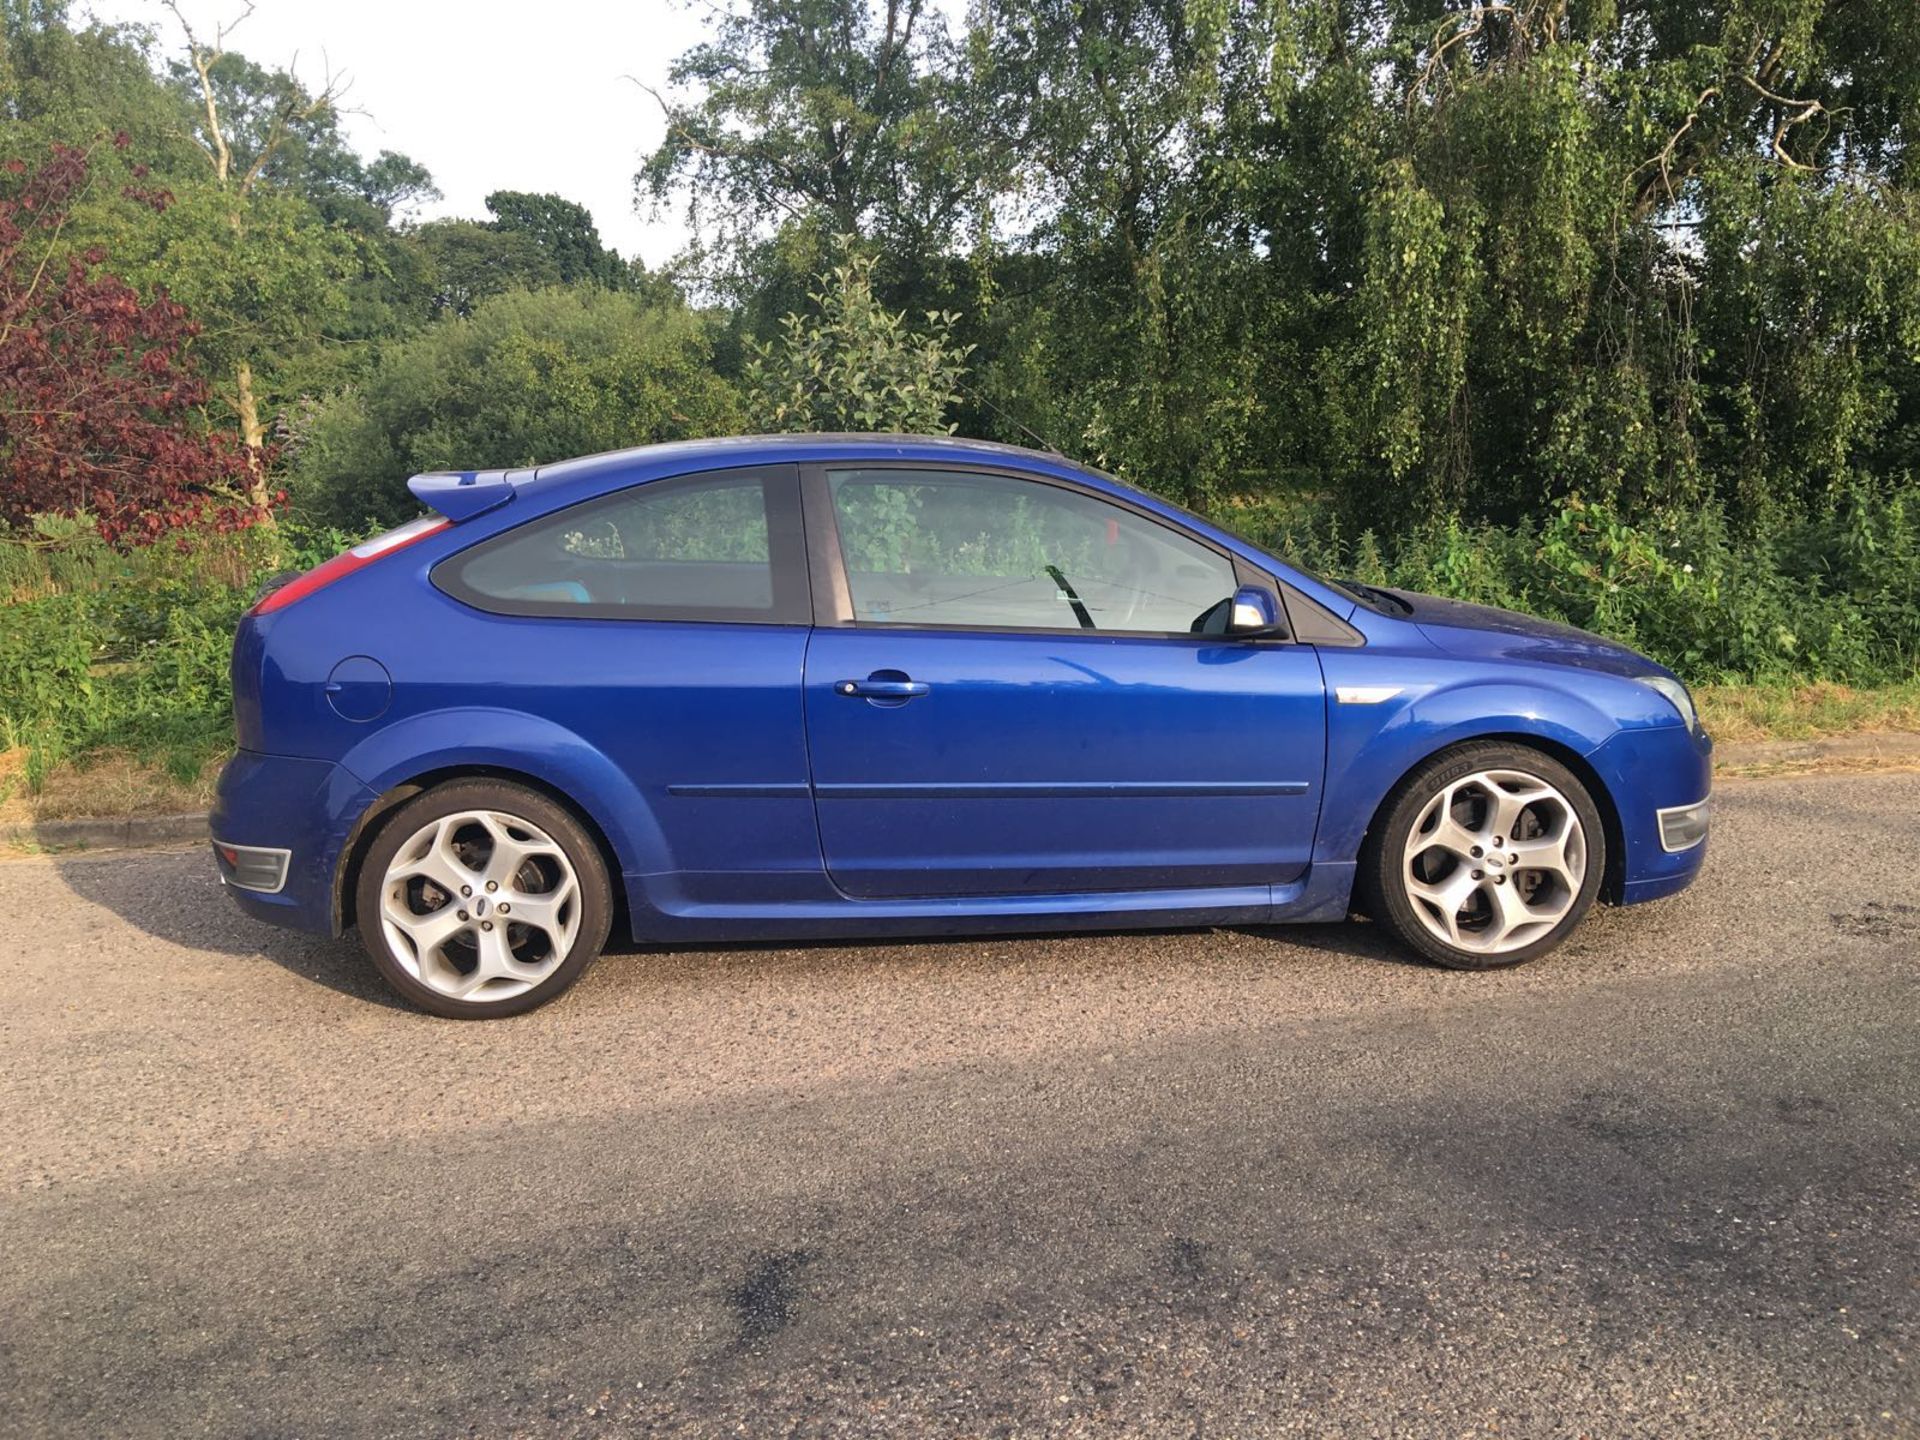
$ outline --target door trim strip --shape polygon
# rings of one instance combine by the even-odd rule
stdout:
[[[738,798],[742,799],[811,798],[811,788],[804,782],[751,783],[692,784],[669,784],[666,788],[670,796],[690,798]]]
[[[1093,782],[823,783],[815,786],[815,794],[822,799],[1041,799],[1064,798],[1203,798],[1301,795],[1310,790],[1310,781],[1191,782]]]

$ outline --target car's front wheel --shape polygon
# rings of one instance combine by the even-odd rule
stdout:
[[[383,977],[402,997],[431,1012],[452,1018],[487,1018],[522,1013],[550,1000],[574,983],[603,948],[613,910],[607,875],[597,847],[569,811],[534,790],[505,782],[475,779],[438,785],[407,801],[389,816],[363,859],[355,899],[361,939]]]
[[[1368,849],[1363,878],[1374,900],[1373,910],[1408,946],[1435,962],[1458,969],[1486,969],[1515,965],[1543,955],[1561,943],[1591,907],[1605,871],[1605,834],[1595,802],[1578,777],[1559,761],[1530,747],[1494,741],[1465,744],[1433,758],[1401,782]]]

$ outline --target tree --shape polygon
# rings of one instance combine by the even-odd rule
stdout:
[[[404,487],[408,476],[428,469],[529,466],[596,451],[735,431],[742,421],[736,393],[711,367],[712,321],[680,306],[656,304],[639,295],[582,288],[493,295],[477,304],[470,319],[447,319],[390,348],[362,383],[327,400],[305,431],[292,476],[293,503],[304,512],[348,526],[403,519],[417,509]]]
[[[419,322],[416,256],[391,227],[408,206],[433,191],[426,171],[401,155],[360,156],[344,141],[337,104],[313,110],[295,77],[254,63],[228,48],[209,66],[218,114],[232,122],[230,178],[245,171],[263,141],[278,148],[242,204],[221,181],[206,140],[206,108],[198,74],[183,56],[167,57],[150,32],[137,26],[68,28],[58,7],[27,0],[0,0],[0,56],[14,83],[0,92],[0,143],[7,153],[34,154],[50,142],[83,143],[90,135],[125,130],[135,138],[131,150],[95,152],[96,185],[77,204],[68,232],[76,248],[104,245],[121,276],[144,292],[163,283],[204,325],[196,346],[220,407],[239,430],[238,364],[250,362],[257,409],[265,422],[293,396],[350,381],[369,363],[380,339]],[[150,171],[144,186],[169,190],[179,202],[165,211],[131,214],[113,202],[135,163]],[[235,209],[259,214],[237,230],[231,221]]]
[[[214,511],[222,525],[250,522],[260,513],[244,497],[249,476],[246,458],[226,437],[208,434],[198,422],[208,392],[186,354],[199,327],[162,290],[143,300],[127,283],[101,268],[106,257],[99,250],[64,255],[62,243],[74,202],[89,185],[89,155],[59,145],[37,169],[15,158],[4,169],[17,182],[0,195],[0,518],[17,525],[34,513],[90,513],[107,539],[141,545]],[[128,201],[164,209],[165,194],[135,191]]]
[[[561,283],[559,268],[533,237],[523,232],[504,232],[491,223],[461,219],[430,221],[413,232],[412,241],[426,260],[426,286],[430,314],[468,317],[485,298],[517,289],[537,289]]]
[[[1372,513],[1460,510],[1504,521],[1539,513],[1574,492],[1633,508],[1727,502],[1743,525],[1764,527],[1846,487],[1910,380],[1920,322],[1920,228],[1892,181],[1907,166],[1904,137],[1883,118],[1920,105],[1920,26],[1907,11],[1864,29],[1850,6],[1815,0],[1707,7],[1664,0],[1591,11],[1536,0],[1486,1],[1404,24],[1394,120],[1373,173],[1346,378],[1359,396]]]
[[[180,25],[187,52],[174,74],[199,107],[192,134],[211,171],[211,185],[182,194],[177,242],[168,246],[165,263],[187,265],[184,281],[198,313],[218,320],[214,345],[232,382],[229,399],[250,467],[249,497],[260,520],[270,521],[267,448],[270,371],[293,349],[312,344],[324,316],[341,310],[356,266],[353,238],[315,222],[303,190],[340,169],[342,152],[334,127],[346,82],[329,73],[318,91],[310,91],[289,73],[267,71],[228,51],[227,40],[254,10],[253,0],[244,0],[241,15],[202,40],[172,0],[163,0]],[[391,163],[384,178],[405,188],[416,182]]]
[[[699,98],[679,103],[657,95],[666,118],[666,136],[635,178],[636,193],[660,204],[686,186],[696,226],[712,221],[722,260],[743,277],[774,230],[793,229],[809,239],[799,275],[817,266],[832,235],[851,234],[875,243],[908,285],[918,283],[917,263],[933,264],[979,218],[985,198],[999,185],[1008,156],[991,111],[980,106],[967,54],[924,0],[746,0],[716,19],[713,39],[678,57],[669,74],[672,86],[699,86]]]
[[[429,307],[433,314],[469,315],[481,298],[515,289],[536,289],[554,285],[588,285],[615,290],[635,290],[645,283],[644,272],[604,246],[588,210],[557,195],[496,190],[485,199],[492,221],[444,220],[421,225],[413,234],[414,243],[428,259],[431,274]]]
[[[85,144],[89,137],[124,130],[142,138],[141,160],[165,175],[197,158],[185,138],[177,98],[157,81],[137,33],[125,28],[94,25],[77,31],[69,26],[65,0],[0,0],[0,124],[6,125],[10,152],[27,153],[54,142]],[[95,162],[111,170],[114,157],[100,154]]]
[[[197,114],[190,133],[212,162],[216,180],[246,193],[261,186],[299,194],[326,219],[369,230],[385,226],[399,210],[439,195],[428,172],[406,156],[383,150],[370,162],[354,151],[339,129],[347,81],[329,73],[318,92],[310,91],[290,71],[271,69],[224,47],[238,20],[218,31],[212,43],[201,42],[182,21],[188,47],[186,59],[171,62],[169,75]]]
[[[1155,0],[1022,0],[990,11],[984,68],[1030,163],[1021,189],[1034,223],[1005,235],[995,306],[982,312],[981,388],[997,406],[1093,458],[1189,500],[1222,504],[1296,487],[1335,494],[1354,524],[1401,532],[1450,513],[1509,524],[1551,510],[1575,492],[1637,511],[1722,502],[1745,529],[1768,529],[1861,483],[1893,482],[1920,421],[1920,263],[1910,143],[1920,111],[1920,10],[1809,0],[1703,6],[1682,0],[1591,6],[1532,0],[1413,5],[1357,0],[1227,6]]]
[[[611,289],[628,289],[632,281],[628,267],[618,254],[604,247],[591,215],[584,207],[556,195],[500,190],[487,195],[485,205],[495,218],[493,228],[504,236],[525,237],[549,260],[561,285],[589,284]]]
[[[844,236],[835,241],[837,263],[818,277],[819,288],[811,294],[813,315],[788,314],[780,340],[755,347],[745,377],[754,398],[756,423],[771,431],[952,432],[947,413],[959,398],[958,386],[971,346],[956,345],[952,337],[956,314],[928,312],[924,333],[913,332],[904,313],[890,312],[875,299],[872,282],[874,260]]]

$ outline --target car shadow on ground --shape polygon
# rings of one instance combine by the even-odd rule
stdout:
[[[1430,962],[1395,941],[1385,929],[1369,920],[1357,918],[1345,922],[1231,927],[1239,933],[1286,944],[1331,956],[1368,960],[1386,965],[1419,969],[1432,969]]]
[[[79,898],[110,911],[144,933],[171,945],[215,955],[264,959],[297,976],[351,998],[411,1012],[412,1007],[391,992],[379,978],[354,932],[337,939],[281,929],[244,915],[226,895],[201,847],[175,850],[125,850],[54,856],[53,862],[62,882]],[[1157,935],[1199,935],[1214,929],[1275,945],[1278,959],[1289,946],[1330,956],[1398,966],[1423,964],[1372,924],[1247,925],[1152,931],[1124,928],[1077,931],[1038,931],[928,937],[867,937],[827,940],[658,944],[633,941],[618,922],[606,950],[609,959],[679,956],[698,957],[719,971],[737,963],[777,963],[797,974],[835,967],[852,955],[871,954],[876,961],[907,948],[940,958],[976,958],[982,945],[1017,943],[1023,945],[1136,938],[1146,945]]]
[[[105,909],[154,939],[190,950],[244,959],[263,958],[296,976],[356,999],[411,1012],[411,1008],[383,984],[352,933],[340,940],[277,928],[244,914],[224,892],[204,845],[174,850],[118,850],[53,856],[53,865],[62,882],[76,897]]]

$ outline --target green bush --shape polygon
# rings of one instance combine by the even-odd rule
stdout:
[[[233,633],[263,574],[285,566],[281,557],[293,553],[296,563],[315,563],[338,536],[282,532],[190,537],[184,546],[161,545],[122,554],[105,545],[86,522],[40,519],[27,533],[0,533],[0,586],[4,586],[4,624],[0,626],[0,748],[26,750],[26,781],[36,787],[54,765],[94,752],[121,749],[187,780],[231,741],[232,725],[228,665]]]
[[[527,466],[629,446],[733,432],[741,428],[738,396],[710,364],[713,324],[694,311],[631,294],[589,290],[548,290],[499,294],[480,303],[469,318],[440,322],[390,349],[363,384],[325,401],[295,446],[290,487],[298,514],[317,524],[397,523],[419,512],[404,483],[422,471]]]
[[[1311,569],[1555,618],[1633,644],[1697,683],[1795,679],[1880,683],[1909,679],[1920,669],[1920,485],[1879,496],[1853,491],[1773,537],[1734,537],[1716,506],[1668,511],[1631,523],[1610,507],[1572,498],[1542,525],[1474,526],[1450,519],[1412,529],[1396,540],[1342,533],[1337,506],[1311,502],[1220,517]]]
[[[26,748],[28,782],[37,785],[47,769],[74,747],[85,744],[97,711],[92,668],[95,656],[94,633],[84,597],[64,593],[8,606],[5,626],[0,628],[0,740],[9,749]]]

